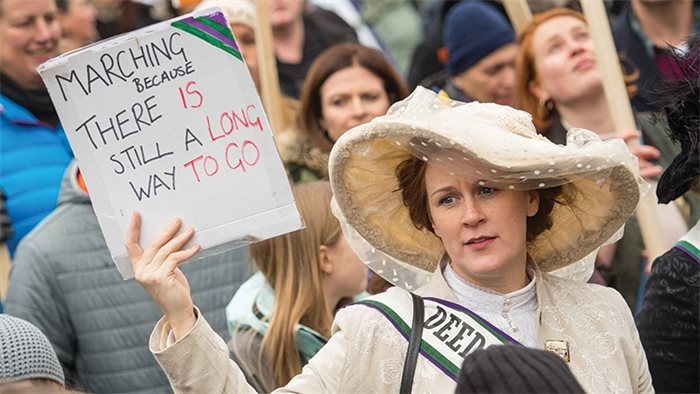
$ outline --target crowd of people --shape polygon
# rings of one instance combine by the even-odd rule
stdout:
[[[517,29],[500,0],[266,0],[263,8],[251,0],[0,0],[0,392],[231,392],[700,392],[700,21],[700,4],[693,0],[605,2],[637,129],[617,130],[606,95],[591,33],[577,1],[530,1],[534,17]],[[124,282],[113,261],[79,167],[37,67],[51,58],[138,28],[210,7],[219,7],[229,23],[256,88],[262,94],[266,76],[261,73],[261,46],[269,44],[278,81],[267,104],[281,121],[272,132],[305,229],[200,258],[201,245],[189,243],[197,231],[174,216],[155,239],[141,238],[142,215],[134,211],[125,240],[135,279]],[[646,193],[654,194],[666,254],[650,260],[635,209]],[[259,25],[258,10],[267,8],[269,26]],[[360,252],[368,246],[379,254],[379,263]]]

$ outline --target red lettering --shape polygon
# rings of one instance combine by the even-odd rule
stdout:
[[[195,165],[196,162],[203,159],[203,155],[201,155],[184,164],[184,168],[190,166],[192,169],[195,177],[198,183],[201,181],[197,171]]]
[[[184,93],[181,87],[178,88],[178,89],[183,107],[184,108],[186,109],[187,107],[187,103],[185,98]],[[140,90],[139,91],[140,93]]]
[[[185,163],[183,167],[191,167],[196,180],[198,183],[202,181],[197,170],[196,163],[203,160],[202,166],[205,174],[209,177],[213,176],[217,173],[219,169],[219,165],[217,160],[213,156],[207,156],[200,155]]]
[[[240,155],[236,160],[232,162],[232,155],[239,153],[237,150],[232,153],[231,148],[239,148],[239,146],[236,142],[232,142],[227,145],[225,151],[225,156],[228,167],[235,170],[240,168],[244,172],[248,171],[244,163],[251,167],[258,163],[260,156],[260,150],[254,142],[250,140],[245,140],[240,151]],[[251,151],[252,155],[252,160],[251,157]]]
[[[220,127],[222,132],[227,135],[231,134],[234,130],[234,128],[236,129],[238,128],[234,125],[234,121],[231,116],[227,112],[223,112],[220,117],[219,122]],[[224,123],[226,119],[228,124],[227,127]]]
[[[205,119],[206,121],[209,134],[210,138],[212,142],[216,141],[218,139],[225,137],[225,134],[221,134],[214,136],[211,126],[211,124],[209,116],[207,115]]]
[[[245,140],[243,144],[242,153],[243,160],[250,166],[252,167],[253,166],[259,161],[260,157],[260,151],[256,144],[252,141],[248,140]],[[254,161],[250,162],[246,157],[246,151],[250,151],[250,149],[245,149],[248,147],[252,147],[255,151],[255,156]]]
[[[208,176],[212,176],[216,174],[218,172],[219,168],[218,162],[215,158],[211,156],[207,156],[204,160],[204,170],[206,175]],[[210,171],[208,169],[208,164],[206,163],[213,163],[214,167],[214,169]]]
[[[229,168],[234,169],[234,170],[239,168],[240,167],[245,173],[245,167],[243,167],[243,163],[241,159],[239,158],[236,165],[232,165],[230,158],[231,158],[230,151],[231,148],[238,148],[238,144],[235,142],[231,142],[226,146],[225,153],[226,162]]]
[[[188,108],[188,100],[185,96],[185,93],[187,93],[188,98],[195,98],[195,102],[189,104],[190,108],[199,108],[203,103],[203,96],[200,91],[195,88],[196,82],[194,81],[188,81],[185,86],[184,93],[182,87],[178,88],[178,89],[183,106],[186,110]]]
[[[256,115],[254,120],[250,115],[250,111],[251,109],[255,109],[255,105],[248,105],[246,108],[246,118],[250,123],[253,126],[257,126],[261,132],[263,129],[262,122],[259,116]]]

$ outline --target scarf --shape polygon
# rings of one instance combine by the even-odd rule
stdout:
[[[0,74],[0,93],[26,109],[31,113],[39,120],[49,124],[54,127],[58,126],[59,119],[52,101],[46,88],[39,90],[28,90],[23,88],[10,78],[3,74]]]

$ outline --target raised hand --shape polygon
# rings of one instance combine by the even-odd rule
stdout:
[[[172,329],[176,339],[181,338],[189,332],[196,322],[194,308],[187,279],[178,267],[182,263],[196,254],[202,248],[198,243],[186,249],[182,249],[194,234],[194,230],[189,228],[180,234],[176,235],[181,226],[181,221],[178,217],[171,221],[163,232],[154,239],[144,251],[140,244],[141,215],[135,212],[130,223],[127,238],[126,247],[132,266],[135,280],[146,290],[163,312]]]
[[[629,144],[631,140],[635,140],[641,138],[641,133],[636,130],[628,132],[621,133],[620,136],[628,145],[631,153],[633,153],[638,159],[640,170],[640,175],[646,179],[656,178],[662,173],[663,169],[662,167],[651,163],[651,161],[660,158],[660,152],[654,147],[648,145],[636,144]]]

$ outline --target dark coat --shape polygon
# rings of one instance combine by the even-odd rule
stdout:
[[[657,392],[696,393],[700,392],[700,261],[696,261],[685,250],[675,247],[655,260],[647,285],[646,292],[642,307],[636,321],[641,340],[647,356],[653,384]]]

